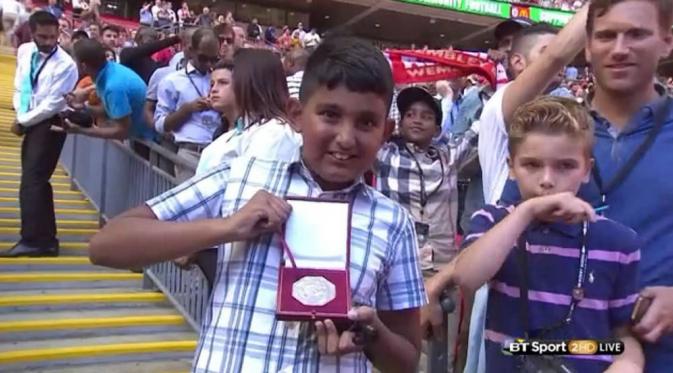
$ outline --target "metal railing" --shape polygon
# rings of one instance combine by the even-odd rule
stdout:
[[[100,224],[104,225],[107,220],[168,190],[177,184],[174,177],[159,167],[161,160],[168,160],[172,163],[196,169],[196,165],[181,158],[155,143],[136,141],[130,144],[135,148],[144,147],[149,151],[149,161],[138,155],[129,145],[117,141],[96,139],[78,135],[70,135],[67,139],[61,155],[61,163],[71,177],[73,186],[81,190],[100,213]],[[199,332],[202,318],[209,300],[208,285],[204,275],[198,267],[186,270],[178,267],[170,261],[150,266],[144,269],[144,287],[161,290],[175,307],[183,314],[195,331]]]

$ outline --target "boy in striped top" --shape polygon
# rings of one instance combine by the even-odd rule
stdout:
[[[620,338],[625,344],[625,352],[615,357],[592,355],[564,355],[559,362],[577,372],[636,372],[644,370],[644,357],[640,346],[629,330],[630,315],[637,296],[637,270],[640,254],[636,233],[614,221],[598,217],[593,207],[575,196],[581,184],[588,182],[592,167],[593,124],[587,110],[569,99],[543,97],[526,104],[516,111],[509,131],[510,177],[517,181],[524,201],[515,206],[488,206],[472,215],[470,234],[466,238],[463,251],[456,260],[453,280],[465,289],[474,290],[489,282],[489,300],[485,335],[487,372],[511,372],[523,370],[524,358],[505,355],[502,351],[503,344],[516,338],[551,340]],[[521,288],[527,289],[528,301],[521,294]]]

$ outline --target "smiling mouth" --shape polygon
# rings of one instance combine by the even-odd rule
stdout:
[[[330,156],[331,156],[338,161],[342,162],[350,160],[354,158],[355,158],[355,156],[343,153],[337,152],[329,152]]]

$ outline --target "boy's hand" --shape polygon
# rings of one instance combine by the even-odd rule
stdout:
[[[642,290],[640,295],[653,299],[647,310],[639,322],[634,326],[633,331],[641,340],[651,343],[655,343],[660,339],[663,334],[669,333],[673,333],[673,287],[668,287],[661,286],[657,287],[649,287]]]
[[[291,212],[291,206],[284,200],[271,194],[264,190],[260,190],[238,211],[231,217],[235,221],[236,241],[243,241],[255,238],[260,235],[268,233],[281,232],[283,225],[288,218]]]
[[[425,282],[426,291],[428,298],[428,304],[427,304],[421,308],[421,328],[424,334],[424,338],[433,337],[439,339],[445,335],[446,326],[443,322],[446,313],[441,304],[441,297],[444,290],[454,284],[450,283],[445,283],[440,280],[438,275],[436,275]],[[455,262],[450,262],[451,271]]]
[[[532,219],[547,222],[563,222],[569,224],[575,224],[584,221],[589,221],[594,222],[596,219],[596,213],[591,205],[569,192],[565,192],[551,195],[533,198],[523,203],[522,205],[530,215]]]
[[[343,331],[340,336],[332,320],[328,320],[315,322],[318,346],[320,354],[340,356],[351,353],[363,351],[366,346],[359,344],[355,344],[354,338],[358,335],[352,331]],[[370,307],[363,306],[351,309],[348,314],[349,319],[357,322],[364,327],[372,327],[376,331],[380,330],[382,323],[378,317],[376,310]]]

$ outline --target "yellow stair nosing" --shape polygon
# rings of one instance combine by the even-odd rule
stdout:
[[[95,234],[99,230],[96,228],[59,228],[57,230],[59,235],[90,235]],[[0,234],[19,234],[20,227],[0,227]]]
[[[25,272],[23,273],[0,273],[0,283],[29,282],[45,282],[62,281],[66,282],[75,281],[120,281],[141,280],[144,274],[130,272],[126,273],[110,272]]]
[[[89,202],[86,200],[78,200],[58,199],[53,199],[54,203],[66,204],[79,205],[89,205]],[[0,197],[0,202],[19,202],[19,198],[17,197]]]
[[[80,224],[81,225],[88,225],[95,229],[99,229],[99,221],[94,219],[90,220],[84,220],[76,219],[70,220],[56,219],[57,226],[76,225]],[[0,224],[20,224],[21,220],[17,218],[0,218]]]
[[[63,249],[76,249],[74,250],[87,249],[88,247],[88,243],[86,242],[61,242],[60,244],[60,248]],[[12,242],[0,242],[0,249],[8,249],[12,247],[16,243]]]
[[[8,172],[0,171],[0,177],[21,177],[21,173],[19,172]],[[54,175],[56,174],[52,175],[50,180],[70,180],[70,177],[66,175]]]
[[[95,210],[91,209],[76,209],[56,208],[55,211],[56,214],[73,215],[79,214],[86,215],[96,215],[99,213]],[[17,207],[0,207],[0,212],[9,213],[20,212],[20,209]]]
[[[61,190],[55,189],[53,194],[74,195],[79,195],[83,197],[84,199],[84,195],[80,192],[76,190],[75,191],[67,190]],[[18,196],[19,190],[18,188],[6,188],[0,187],[0,192],[12,192],[17,193],[17,197]],[[53,182],[52,185],[53,187]]]
[[[29,361],[67,359],[72,359],[99,356],[134,354],[157,352],[170,352],[191,351],[195,349],[197,344],[196,340],[181,340],[177,341],[145,342],[114,344],[65,347],[10,351],[0,352],[0,363],[15,363]]]
[[[84,265],[91,264],[90,259],[84,256],[81,257],[77,256],[65,256],[61,257],[34,257],[4,258],[0,257],[0,266],[3,265]]]
[[[0,322],[0,333],[7,333],[14,332],[68,329],[83,329],[146,326],[179,325],[186,323],[184,317],[178,314],[172,315],[166,315],[160,314],[158,315],[126,316],[111,317],[56,319],[28,320],[18,320],[4,321]]]
[[[27,295],[20,295],[0,296],[0,307],[23,306],[48,305],[83,303],[110,303],[114,302],[118,303],[131,302],[161,302],[166,300],[166,296],[158,292],[133,292],[131,293],[110,293],[94,294],[90,293],[78,294],[49,294]]]
[[[70,183],[52,182],[50,180],[50,184],[55,188],[55,192],[59,190],[55,187],[60,187],[69,188],[65,190],[69,190],[69,189],[71,185]],[[9,184],[18,186],[21,182],[18,180],[0,180],[0,185],[5,184],[5,185]]]

